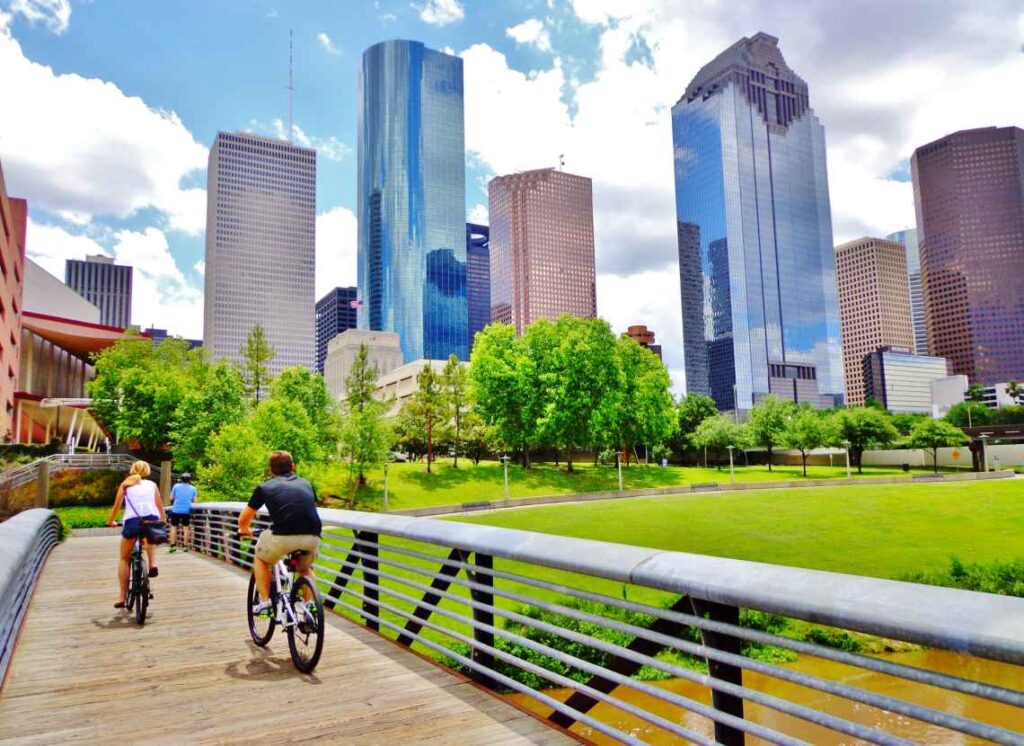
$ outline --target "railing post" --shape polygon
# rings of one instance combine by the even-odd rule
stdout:
[[[379,617],[380,613],[378,590],[366,587],[365,583],[371,583],[379,586],[379,575],[375,572],[379,567],[377,559],[378,555],[378,549],[376,545],[378,541],[378,534],[371,532],[358,532],[357,537],[357,542],[361,547],[361,551],[367,555],[371,556],[375,559],[363,558],[362,561],[364,585],[363,592],[366,597],[363,603],[364,612]],[[364,620],[368,628],[379,631],[379,623],[367,617]],[[372,541],[373,545],[363,543]]]
[[[161,461],[159,487],[165,507],[170,504],[170,494],[172,486],[172,461],[168,460]]]
[[[50,461],[44,460],[37,466],[37,487],[35,503],[35,507],[40,508],[48,508],[48,503],[50,468]]]
[[[705,616],[714,621],[739,626],[739,608],[732,606],[691,598],[694,614],[698,616]],[[701,634],[704,645],[736,655],[741,655],[742,643],[740,639],[732,636],[702,629]],[[712,704],[715,709],[742,719],[743,715],[743,701],[741,697],[712,689]],[[708,659],[709,676],[737,685],[742,685],[742,669],[736,666]],[[733,727],[715,722],[715,741],[726,746],[743,746],[745,742],[744,732]]]
[[[481,629],[480,625],[494,626],[494,615],[491,610],[473,607],[474,639],[478,644],[493,647],[495,640],[492,632]],[[492,671],[496,665],[494,655],[474,647],[471,660]],[[475,603],[493,606],[495,597],[492,592],[472,588],[471,597]],[[484,570],[493,570],[493,556],[476,552],[474,556],[474,565]],[[487,572],[474,572],[469,580],[476,584],[493,588],[493,575]],[[480,672],[473,672],[473,676],[478,682],[491,689],[497,689],[496,682],[490,677]]]

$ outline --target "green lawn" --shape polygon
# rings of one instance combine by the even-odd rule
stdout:
[[[432,474],[427,473],[424,463],[400,463],[389,466],[389,510],[396,510],[482,501],[498,501],[504,498],[502,466],[494,462],[482,462],[476,466],[462,458],[458,469],[453,469],[449,458],[434,463]],[[508,469],[510,498],[618,490],[615,466],[594,466],[590,463],[576,464],[574,474],[567,474],[564,467],[546,463],[533,465],[528,471],[511,464]],[[728,465],[723,468],[633,466],[623,468],[624,489],[654,488],[714,482],[726,486],[730,479]],[[775,466],[770,473],[767,466],[736,466],[735,473],[736,482],[804,480],[800,466]],[[846,478],[846,468],[837,462],[837,466],[812,466],[808,468],[808,479],[825,479]],[[381,506],[383,495],[383,473],[378,470],[370,473],[367,493],[372,503]],[[899,468],[867,467],[862,477],[902,475]]]
[[[1024,479],[978,482],[898,484],[818,487],[726,493],[704,493],[535,507],[456,518],[462,521],[674,550],[883,577],[895,577],[913,571],[943,569],[953,554],[971,563],[1024,557]]]

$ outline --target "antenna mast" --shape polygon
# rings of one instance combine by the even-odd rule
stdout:
[[[293,75],[292,70],[293,64],[293,52],[292,29],[289,29],[289,52],[288,91],[288,141],[292,145],[293,137]]]
[[[564,154],[560,154],[559,157],[559,171],[563,171],[564,170],[565,160]]]

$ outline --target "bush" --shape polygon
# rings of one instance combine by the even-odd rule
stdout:
[[[49,504],[51,508],[74,506],[113,506],[117,488],[126,476],[123,472],[103,470],[91,471],[71,469],[61,469],[51,472],[50,480]]]
[[[952,556],[948,570],[938,572],[923,572],[906,575],[902,579],[911,582],[949,587],[982,592],[1019,597],[1024,597],[1024,558],[1006,562],[964,564],[958,557]]]

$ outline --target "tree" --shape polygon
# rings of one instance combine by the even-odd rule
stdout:
[[[260,439],[248,421],[227,424],[211,438],[208,457],[198,468],[198,477],[202,485],[204,496],[230,501],[247,500],[257,485],[262,482],[267,469],[269,449]]]
[[[953,405],[943,419],[949,423],[961,428],[991,424],[994,416],[993,411],[983,404],[969,400]]]
[[[919,421],[912,430],[908,442],[909,446],[915,448],[925,448],[931,450],[933,458],[933,469],[937,474],[937,452],[940,447],[961,446],[969,443],[969,439],[962,430],[946,421],[927,418]]]
[[[776,446],[780,445],[787,428],[787,422],[792,413],[793,407],[792,403],[780,400],[773,395],[768,395],[753,407],[748,425],[748,431],[751,444],[767,449],[769,470],[772,471],[773,451]]]
[[[847,445],[852,459],[857,466],[858,473],[862,473],[862,455],[865,449],[872,447],[887,446],[897,440],[899,435],[886,412],[871,408],[851,408],[835,411],[831,421],[831,440],[838,445]]]
[[[720,469],[721,454],[731,446],[735,448],[744,448],[746,441],[746,432],[744,427],[738,424],[730,417],[720,414],[716,414],[703,420],[697,427],[691,437],[691,441],[695,446],[712,449],[716,455],[716,460]]]
[[[697,393],[693,393],[682,398],[677,406],[677,427],[674,440],[674,446],[681,456],[684,451],[697,446],[691,439],[698,426],[705,420],[718,414],[717,408],[714,401],[711,397]]]
[[[616,428],[628,465],[630,446],[642,444],[652,446],[660,445],[670,437],[675,427],[675,406],[670,390],[671,382],[667,370],[661,360],[652,352],[624,334],[615,341],[616,364],[620,373],[615,400],[618,410],[616,414]]]
[[[1006,392],[1009,397],[1015,406],[1020,400],[1021,395],[1024,389],[1018,381],[1011,381],[1007,383]]]
[[[333,454],[338,444],[340,425],[337,405],[326,388],[323,377],[301,366],[295,366],[284,370],[270,383],[270,399],[294,402],[303,408],[310,420],[319,447],[325,457]]]
[[[296,463],[309,462],[324,462],[328,455],[317,440],[314,428],[303,407],[297,402],[270,398],[264,401],[257,407],[247,422],[268,450],[285,450],[291,453]]]
[[[373,395],[376,389],[377,369],[368,363],[368,347],[361,344],[345,382],[347,415],[342,426],[341,435],[342,454],[348,461],[350,470],[358,486],[366,485],[366,470],[375,464],[383,462],[388,456],[388,450],[393,434],[384,419],[386,404],[375,399]]]
[[[416,461],[427,453],[426,426],[413,402],[409,400],[403,404],[393,422],[391,430],[391,440],[394,448],[405,453],[411,461]]]
[[[924,414],[914,413],[898,413],[892,415],[891,422],[901,436],[909,436],[915,425],[928,416]]]
[[[475,337],[469,373],[471,396],[475,403],[475,410],[487,426],[491,426],[501,445],[521,454],[523,468],[529,467],[529,448],[536,442],[540,403],[539,382],[534,362],[527,356],[524,340],[517,337],[514,328],[507,324],[495,323],[488,326]]]
[[[803,476],[807,477],[807,456],[809,451],[824,446],[828,438],[828,425],[822,414],[809,407],[800,407],[792,411],[786,422],[786,428],[783,434],[782,441],[786,446],[800,451],[802,459]]]
[[[240,352],[243,358],[242,367],[242,372],[248,392],[253,399],[254,404],[259,404],[263,388],[267,385],[269,378],[268,364],[277,355],[266,339],[262,324],[257,324],[250,332]]]
[[[443,389],[445,402],[454,428],[454,457],[453,468],[458,468],[458,458],[460,451],[460,442],[462,421],[468,407],[468,377],[465,367],[453,353],[449,358],[441,375],[441,384]]]
[[[417,376],[417,389],[409,401],[411,408],[425,428],[427,445],[427,472],[431,473],[433,456],[434,426],[444,417],[445,409],[444,397],[440,383],[440,377],[435,372],[431,362],[427,361]]]
[[[466,415],[463,422],[462,442],[463,454],[472,460],[476,466],[482,458],[492,451],[493,433],[478,414],[471,410]]]
[[[984,398],[984,387],[977,383],[969,385],[968,392],[968,397],[970,401],[981,403]]]
[[[210,441],[225,425],[238,422],[244,419],[247,413],[247,401],[244,384],[238,371],[223,361],[213,365],[204,363],[194,368],[192,384],[185,389],[176,411],[170,437],[172,445],[176,470],[196,472],[200,465],[208,462]]]
[[[373,395],[376,389],[376,383],[379,373],[376,366],[368,364],[368,349],[365,344],[361,344],[345,381],[346,391],[346,404],[349,409],[361,411],[368,403],[375,401]]]

